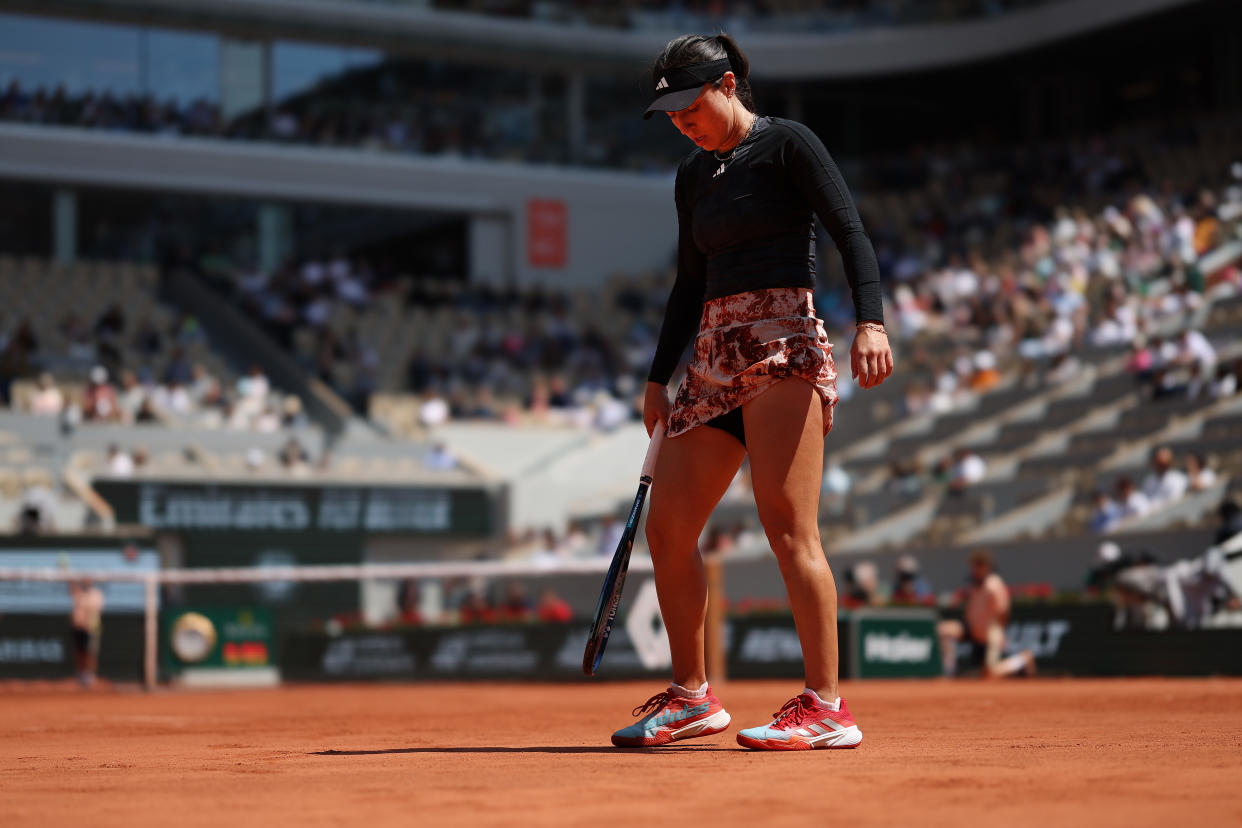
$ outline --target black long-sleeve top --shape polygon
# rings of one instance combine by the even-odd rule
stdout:
[[[722,162],[711,151],[695,150],[681,162],[676,176],[675,193],[679,230],[677,271],[648,380],[667,385],[688,342],[697,333],[704,301],[741,292],[782,287],[814,287],[816,267],[815,216],[823,223],[842,255],[858,321],[883,321],[881,288],[875,253],[842,176],[819,138],[804,125],[790,120],[759,116],[751,132]]]

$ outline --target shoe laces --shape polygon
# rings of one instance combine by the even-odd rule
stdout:
[[[805,720],[812,709],[812,702],[804,695],[800,695],[788,701],[774,716],[773,725],[785,729],[797,726]]]
[[[649,699],[643,704],[635,708],[632,712],[633,716],[638,717],[650,711],[658,710],[670,702],[673,698],[673,694],[668,691],[662,691]]]

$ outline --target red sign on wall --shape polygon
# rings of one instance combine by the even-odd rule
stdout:
[[[560,200],[542,199],[530,199],[527,206],[527,248],[529,265],[536,267],[565,267],[567,263],[567,210],[564,202]]]

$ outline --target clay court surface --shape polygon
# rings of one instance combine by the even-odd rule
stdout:
[[[660,687],[644,684],[306,686],[226,692],[103,690],[85,693],[61,686],[0,687],[0,823],[6,826],[283,825],[632,824],[1009,825],[1242,825],[1242,680],[1157,680],[851,683],[844,688],[866,737],[859,750],[759,755],[738,748],[732,734],[649,751],[620,751],[607,745],[611,730],[629,721],[629,710]],[[761,723],[799,688],[790,682],[733,682],[720,689],[736,725]]]

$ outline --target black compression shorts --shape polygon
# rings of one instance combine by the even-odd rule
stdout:
[[[742,406],[739,406],[702,424],[724,431],[733,436],[745,447],[746,443]]]

